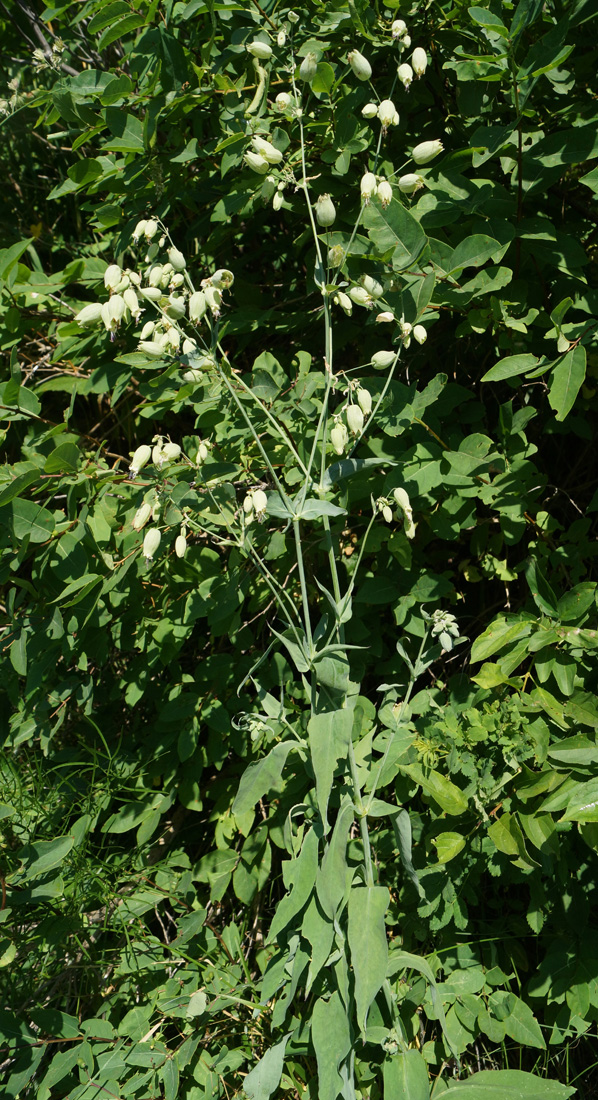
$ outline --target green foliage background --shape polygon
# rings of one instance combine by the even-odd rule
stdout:
[[[2,859],[0,1058],[8,1097],[251,1097],[427,1097],[447,1091],[458,1100],[595,1096],[598,959],[596,916],[598,821],[596,523],[598,500],[595,462],[598,137],[596,11],[592,0],[409,4],[302,0],[294,21],[284,4],[210,0],[89,3],[20,4],[2,13],[0,329],[3,456],[0,497],[3,604],[0,787]],[[109,264],[143,270],[146,245],[132,243],[134,226],[151,215],[161,220],[198,284],[220,267],[235,273],[219,322],[202,328],[218,366],[185,381],[193,356],[151,359],[138,348],[140,325],[83,328],[74,318],[86,304],[109,299],[102,277]],[[352,464],[335,454],[317,424],[323,408],[340,415],[347,385],[357,378],[379,403],[375,429],[352,442]],[[427,329],[427,342],[403,348],[397,330],[356,305],[349,317],[332,301],[339,282],[355,285],[364,274],[382,282],[384,310]],[[128,478],[129,455],[159,433],[182,446],[186,460]],[[310,204],[329,193],[337,211],[333,229],[319,231],[320,250],[346,253],[341,269],[319,267],[303,181]],[[282,207],[243,158],[255,132],[269,138],[284,157],[272,170]],[[426,185],[410,198],[397,187],[415,144],[439,138],[445,152],[419,170]],[[161,548],[148,565],[132,518],[159,489]],[[372,503],[399,487],[409,492],[417,534],[372,516]],[[274,108],[306,55],[315,51],[318,68],[311,85],[298,83],[303,119]],[[327,636],[346,649],[307,658],[286,627],[303,608],[317,645]],[[394,200],[361,207],[360,180],[367,169],[393,182]],[[385,134],[361,109],[374,98],[393,98],[401,120]],[[395,76],[416,45],[427,51],[428,71],[406,91]],[[270,494],[263,524],[243,524],[243,497],[258,484]],[[461,644],[430,635],[429,614],[437,608],[457,616]],[[301,554],[272,472],[293,502],[314,501],[299,522]],[[370,59],[372,83],[357,79],[346,59],[354,47]],[[303,476],[313,446],[324,455],[319,493]],[[401,352],[393,377],[371,364],[378,350]],[[332,557],[347,605],[327,602]],[[401,52],[390,25],[404,18],[413,44]],[[246,46],[257,39],[274,49],[258,68]],[[177,557],[173,545],[187,516],[187,555]],[[331,393],[321,364],[334,351]],[[286,592],[286,619],[272,595]]]

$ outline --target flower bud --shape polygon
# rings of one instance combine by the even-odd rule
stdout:
[[[120,294],[113,294],[107,303],[108,309],[108,313],[110,317],[110,328],[113,329],[117,328],[124,315],[125,309],[125,302],[123,298]]]
[[[170,327],[166,332],[165,337],[166,335],[165,345],[178,351],[180,345],[181,339],[179,331],[173,327]]]
[[[136,272],[131,270],[132,269],[127,269],[126,273],[130,280],[131,284],[138,287],[141,283],[141,279],[140,275]]]
[[[368,204],[372,196],[376,193],[377,187],[377,183],[375,175],[371,172],[366,172],[363,176],[360,182],[360,187],[361,197],[364,204]]]
[[[171,247],[168,252],[169,261],[173,269],[177,272],[182,272],[186,267],[186,261],[184,255],[177,249],[175,247]]]
[[[365,288],[360,286],[355,287],[351,287],[348,292],[349,296],[354,303],[358,305],[369,309],[372,307],[373,303],[371,296]]]
[[[139,294],[145,299],[153,301],[159,301],[163,296],[161,289],[157,287],[153,287],[139,287]]]
[[[132,316],[137,320],[141,313],[141,308],[138,300],[137,295],[133,289],[130,287],[124,291],[123,296],[124,301]]]
[[[218,269],[210,278],[211,285],[221,290],[230,289],[234,282],[234,275],[229,269]]]
[[[318,224],[323,227],[330,227],[334,222],[336,217],[336,213],[334,205],[329,194],[325,194],[319,196],[315,204],[315,213]]]
[[[387,180],[381,180],[377,187],[377,196],[380,201],[384,210],[389,205],[393,197],[392,187]]]
[[[413,521],[413,515],[409,497],[405,490],[399,487],[393,490],[393,495],[399,509],[403,515],[405,536],[410,539],[414,537],[416,532],[416,526]]]
[[[170,289],[176,289],[184,285],[185,279],[182,273],[179,272],[174,274],[170,280],[168,285]]]
[[[391,523],[393,518],[392,510],[389,505],[386,504],[382,506],[381,511],[384,519],[387,523]]]
[[[140,338],[142,341],[146,341],[153,334],[155,327],[155,321],[147,321],[144,325],[141,331]]]
[[[190,295],[188,304],[189,316],[191,323],[198,324],[205,314],[207,307],[206,297],[204,291],[196,291]]]
[[[372,355],[371,362],[372,366],[376,369],[384,369],[390,366],[396,360],[396,353],[389,350],[380,350]]]
[[[360,80],[365,81],[370,79],[372,75],[372,69],[370,64],[364,56],[357,50],[353,50],[348,54],[347,59],[355,76]]]
[[[424,181],[421,175],[413,173],[409,173],[400,177],[398,181],[398,186],[400,191],[405,194],[412,194],[424,186]]]
[[[136,531],[140,531],[145,525],[149,519],[152,513],[152,505],[148,502],[143,502],[136,512],[132,522],[132,526]]]
[[[282,48],[286,42],[286,32],[283,30],[279,30],[277,37],[277,45]]]
[[[174,547],[176,556],[180,559],[185,558],[186,548],[187,544],[185,535],[181,533],[176,538]]]
[[[370,275],[365,274],[360,277],[359,282],[360,286],[364,288],[371,297],[371,298],[376,299],[382,296],[383,292],[383,287],[379,282]]]
[[[115,286],[111,288],[113,292],[121,294],[124,290],[128,288],[130,284],[130,280],[127,274],[123,274],[123,276],[119,282]]]
[[[205,289],[205,296],[207,305],[214,317],[218,318],[220,314],[220,308],[222,297],[220,290],[212,286],[207,286]]]
[[[151,240],[155,235],[158,229],[158,224],[155,219],[151,219],[146,222],[144,231],[144,235],[147,240]]]
[[[258,174],[262,175],[266,174],[269,170],[270,165],[266,158],[252,150],[248,150],[245,154],[244,159],[250,169]]]
[[[303,60],[300,66],[298,75],[299,79],[311,84],[316,74],[318,62],[317,55],[310,51]]]
[[[425,165],[437,156],[444,148],[442,141],[438,139],[427,141],[418,144],[412,151],[412,158],[417,165]]]
[[[139,240],[142,235],[144,235],[147,222],[144,218],[137,223],[137,224],[133,232],[132,237],[133,241],[136,242]]]
[[[300,20],[300,16],[296,12],[292,10],[287,13],[289,22],[295,26]]]
[[[372,398],[371,394],[367,389],[360,387],[357,392],[357,401],[364,415],[367,416],[371,413],[372,407]]]
[[[293,98],[289,93],[281,92],[276,97],[274,103],[275,109],[281,113],[286,112],[293,104]]]
[[[373,118],[377,116],[378,110],[377,104],[373,103],[367,103],[362,109],[361,113],[363,117],[368,119]]]
[[[282,207],[284,203],[284,196],[283,192],[277,191],[274,195],[272,204],[274,211],[278,212]]]
[[[427,337],[427,331],[424,326],[418,324],[413,327],[412,334],[417,343],[421,345],[426,341]]]
[[[425,50],[421,47],[416,47],[412,55],[412,64],[413,70],[418,79],[425,73],[427,66],[427,55]]]
[[[76,316],[75,321],[82,326],[97,324],[102,320],[102,304],[98,302],[89,304],[82,308]]]
[[[138,351],[146,355],[147,357],[159,359],[164,357],[164,349],[162,345],[156,341],[141,340],[138,344]]]
[[[148,276],[148,282],[150,286],[155,288],[159,287],[163,276],[163,265],[156,264],[150,270]]]
[[[265,517],[267,510],[267,505],[268,503],[266,494],[263,490],[257,489],[253,494],[253,507],[255,511],[258,522],[262,522]]]
[[[353,308],[353,303],[347,294],[341,291],[339,291],[333,298],[334,303],[339,305],[347,315],[351,316]]]
[[[275,147],[272,143],[255,135],[252,139],[253,144],[257,153],[262,157],[270,164],[277,164],[281,161],[283,156],[282,152]]]
[[[413,70],[410,64],[406,63],[399,64],[397,72],[398,78],[401,82],[406,90],[408,90],[413,80]]]
[[[118,265],[113,264],[108,266],[104,274],[104,284],[107,289],[114,289],[121,280],[122,278],[122,270]]]
[[[407,30],[407,26],[403,19],[398,19],[392,22],[391,32],[393,39],[401,38],[406,34]]]
[[[392,100],[388,99],[381,102],[378,107],[378,117],[385,131],[390,125],[395,125],[395,115],[397,114],[395,106]]]
[[[245,46],[247,51],[253,56],[261,60],[268,60],[272,55],[272,47],[267,43],[257,40],[255,40]]]
[[[186,315],[186,303],[184,297],[180,295],[171,294],[168,299],[168,303],[165,308],[165,311],[169,317],[177,321]]]
[[[163,463],[176,461],[181,456],[181,449],[180,445],[168,441],[162,448],[162,461]]]
[[[338,267],[343,263],[345,256],[345,249],[340,245],[335,245],[328,249],[328,262],[329,266],[334,268]]]
[[[143,554],[147,563],[151,562],[160,545],[161,539],[161,534],[158,528],[152,528],[146,533],[143,544]]]
[[[347,422],[349,429],[353,435],[359,435],[363,431],[364,421],[364,413],[359,405],[351,404],[346,411]]]
[[[390,311],[385,311],[380,313],[376,317],[376,323],[389,323],[395,321],[394,314]]]
[[[243,510],[246,516],[252,516],[253,512],[253,492],[249,492],[245,497],[243,501]]]
[[[412,332],[412,325],[408,322],[401,320],[399,325],[402,340],[406,341],[410,339]]]
[[[196,465],[200,466],[206,461],[209,456],[209,449],[208,445],[204,442],[200,442],[196,458]]]
[[[400,45],[401,49],[406,49],[410,48],[411,44],[411,37],[406,33],[401,40]]]
[[[330,439],[334,450],[336,454],[340,455],[344,454],[348,441],[348,432],[346,427],[342,422],[338,422],[332,429],[330,435]]]
[[[133,479],[151,458],[151,449],[149,445],[140,445],[135,451],[132,456],[129,468],[129,478]]]
[[[185,338],[182,347],[182,351],[184,355],[189,355],[194,353],[197,349],[197,345],[195,340],[189,338]]]
[[[276,191],[277,183],[275,177],[268,175],[264,181],[261,188],[260,193],[263,202],[268,203]]]

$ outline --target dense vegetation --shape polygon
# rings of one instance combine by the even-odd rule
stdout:
[[[451,0],[302,0],[293,11],[275,0],[22,1],[1,10],[0,323],[1,369],[0,567],[3,596],[0,781],[2,863],[0,1061],[5,1096],[25,1100],[273,1098],[423,1100],[448,1092],[453,1100],[554,1100],[598,1096],[598,744],[598,605],[595,574],[598,260],[598,17],[594,0],[523,0],[470,7]]]

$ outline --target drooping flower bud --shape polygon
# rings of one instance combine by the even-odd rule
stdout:
[[[149,445],[140,445],[135,451],[132,456],[129,468],[129,478],[131,479],[137,476],[139,472],[147,463],[150,460],[152,452]]]
[[[414,173],[407,173],[399,178],[398,182],[398,186],[401,192],[405,194],[413,194],[424,186],[424,181],[421,175]]]
[[[393,196],[392,186],[390,184],[387,180],[381,180],[377,187],[377,196],[384,210],[389,205],[392,200]]]
[[[340,245],[335,245],[328,249],[328,263],[330,267],[337,268],[343,263],[345,256],[345,249]]]
[[[355,49],[348,54],[347,59],[355,76],[360,80],[365,81],[370,79],[372,75],[372,69],[370,64],[364,56],[359,51]]]
[[[398,19],[392,22],[391,31],[393,39],[397,39],[402,38],[406,34],[407,30],[407,26],[403,19]]]
[[[186,537],[182,532],[177,537],[175,541],[175,553],[177,558],[181,559],[185,557],[186,549],[187,546]]]
[[[257,40],[255,40],[245,46],[247,51],[253,56],[261,60],[268,60],[272,55],[272,47],[267,43]]]
[[[382,296],[383,292],[383,285],[371,276],[364,273],[359,279],[360,286],[364,288],[371,297],[371,298],[376,299]]]
[[[210,277],[210,281],[213,286],[220,290],[226,290],[231,288],[234,282],[234,275],[229,269],[219,269]]]
[[[400,45],[401,49],[409,49],[411,45],[412,40],[409,34],[405,34],[400,41]]]
[[[169,317],[175,320],[181,319],[186,313],[186,305],[185,298],[181,295],[170,294],[168,301],[168,303],[165,308],[165,311]]]
[[[333,298],[334,303],[340,306],[346,314],[350,316],[352,314],[353,304],[348,295],[342,291],[339,291]]]
[[[255,511],[258,522],[262,522],[266,515],[268,502],[266,494],[263,490],[257,489],[253,494],[253,507]]]
[[[315,214],[318,224],[323,227],[329,227],[334,223],[336,216],[335,207],[329,194],[325,194],[319,196],[315,204]]]
[[[249,492],[244,498],[243,503],[243,510],[246,516],[250,517],[253,513],[253,492]]]
[[[218,318],[220,314],[220,307],[222,300],[222,294],[218,288],[211,286],[207,286],[204,292],[207,305],[214,317]]]
[[[394,314],[390,311],[385,311],[378,314],[375,319],[377,323],[389,323],[395,321]]]
[[[108,327],[112,330],[116,329],[119,325],[123,317],[125,310],[125,302],[123,298],[120,294],[113,294],[107,304],[110,323]]]
[[[425,50],[421,47],[416,47],[413,52],[412,57],[412,65],[414,73],[418,79],[425,73],[427,66],[427,55]]]
[[[179,331],[175,327],[170,327],[165,334],[166,339],[165,342],[167,346],[175,350],[178,350],[180,346],[181,338]]]
[[[133,241],[136,242],[139,240],[142,235],[144,235],[147,222],[144,218],[137,223],[137,224],[133,232],[132,237]]]
[[[359,435],[363,431],[364,421],[364,413],[359,405],[351,404],[346,411],[347,422],[349,429],[353,435]]]
[[[383,504],[381,507],[381,511],[384,519],[387,523],[391,523],[393,518],[392,510],[388,504]]]
[[[276,190],[277,182],[274,176],[268,175],[262,184],[260,194],[263,202],[266,203],[270,201]]]
[[[108,266],[104,274],[104,284],[107,289],[114,289],[122,279],[122,270],[118,265],[114,264]]]
[[[390,125],[395,125],[395,117],[397,114],[395,106],[392,100],[388,99],[381,102],[378,107],[378,117],[385,131]]]
[[[190,368],[189,370],[185,371],[182,375],[183,380],[187,382],[200,384],[203,380],[203,373],[200,369],[194,368]]]
[[[248,150],[244,156],[245,161],[250,169],[260,175],[266,174],[269,170],[270,165],[266,158],[252,150]]]
[[[149,519],[152,513],[152,505],[148,502],[143,502],[136,512],[132,522],[132,526],[136,531],[140,531],[145,525]]]
[[[286,42],[286,33],[284,29],[278,32],[277,39],[277,45],[282,48]]]
[[[404,86],[405,90],[409,90],[411,84],[413,80],[413,70],[410,64],[406,63],[399,64],[397,72],[398,78]]]
[[[133,289],[130,287],[123,292],[123,298],[126,306],[135,320],[137,320],[141,313],[141,308],[138,300],[137,295]]]
[[[276,191],[272,203],[274,211],[278,212],[282,207],[284,203],[284,194],[280,191]]]
[[[145,299],[153,301],[159,301],[163,296],[162,290],[158,287],[153,287],[139,287],[139,294]]]
[[[252,142],[258,155],[264,158],[270,164],[279,164],[283,157],[282,152],[275,147],[272,143],[258,136],[253,136]]]
[[[168,284],[169,289],[176,289],[182,286],[185,282],[184,275],[180,272],[173,275]]]
[[[157,528],[152,528],[146,533],[143,544],[143,553],[146,563],[149,564],[153,559],[160,545],[161,539],[161,531]]]
[[[175,247],[171,247],[168,251],[168,255],[170,263],[176,272],[182,272],[186,267],[186,260],[183,254]]]
[[[412,334],[417,343],[421,345],[426,342],[427,336],[427,331],[423,325],[418,324],[413,327]]]
[[[158,359],[164,357],[164,349],[162,345],[156,341],[139,340],[138,350],[150,358],[154,358]]]
[[[150,269],[147,279],[150,286],[156,288],[160,286],[163,275],[163,265],[157,264]]]
[[[371,394],[367,389],[360,387],[357,392],[357,401],[364,415],[367,416],[371,413],[372,407],[372,398]]]
[[[196,291],[190,295],[188,304],[189,316],[192,323],[197,324],[201,321],[206,312],[207,306],[206,297],[204,291]]]
[[[98,324],[102,319],[102,303],[92,303],[83,307],[75,317],[75,321],[82,326]]]
[[[381,350],[373,354],[371,361],[372,366],[376,369],[384,369],[390,366],[396,360],[396,353],[389,350]]]
[[[189,355],[194,353],[197,349],[197,345],[196,341],[190,338],[185,338],[182,345],[182,351],[184,355]]]
[[[144,235],[147,240],[151,240],[155,235],[158,229],[158,222],[154,219],[149,219],[146,223],[144,231]]]
[[[366,172],[361,179],[360,184],[360,189],[362,201],[367,205],[370,201],[372,196],[376,193],[377,185],[376,176],[371,172]]]
[[[428,163],[438,155],[444,148],[442,141],[438,139],[427,141],[418,144],[412,151],[412,158],[417,165],[424,165]]]
[[[416,531],[416,526],[413,521],[413,514],[408,493],[402,488],[398,487],[393,490],[393,495],[396,502],[397,506],[403,515],[405,535],[410,539],[414,538]]]
[[[155,321],[147,321],[144,325],[141,331],[140,338],[142,341],[146,341],[153,334],[155,327]]]
[[[317,53],[309,52],[303,60],[300,66],[298,75],[300,79],[310,84],[316,75],[318,62]]]
[[[330,435],[330,439],[334,450],[336,454],[340,455],[344,454],[349,438],[347,428],[342,422],[337,422],[332,429]]]
[[[363,117],[368,119],[376,117],[378,112],[378,108],[377,104],[373,103],[367,103],[362,109],[361,113]]]
[[[361,286],[354,287],[351,287],[348,292],[349,296],[354,303],[360,306],[370,309],[373,305],[373,300],[371,296],[365,288]]]

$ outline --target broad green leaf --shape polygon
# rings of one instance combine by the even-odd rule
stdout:
[[[300,853],[291,862],[290,868],[285,874],[285,881],[290,881],[291,890],[278,904],[268,935],[268,942],[274,941],[280,932],[286,929],[294,918],[306,905],[314,888],[318,865],[318,835],[315,829],[311,827],[304,838]]]
[[[483,375],[481,379],[482,382],[495,382],[518,376],[524,374],[533,369],[538,365],[538,358],[531,354],[525,353],[509,356],[502,359]]]
[[[577,1090],[561,1083],[518,1070],[483,1070],[458,1083],[452,1082],[447,1094],[450,1100],[566,1100]]]
[[[548,750],[548,757],[558,763],[572,767],[577,764],[586,765],[598,763],[598,745],[585,736],[580,734],[564,739],[553,744]]]
[[[11,500],[10,506],[12,530],[15,538],[19,541],[28,538],[33,543],[42,543],[47,541],[53,533],[55,525],[54,516],[47,509],[32,501],[20,498]]]
[[[60,472],[76,472],[80,463],[81,455],[79,449],[75,444],[66,442],[60,445],[51,452],[46,461],[44,467],[44,472],[48,474],[52,474]]]
[[[402,271],[417,259],[426,244],[426,236],[420,225],[401,203],[394,199],[385,210],[373,204],[368,205],[364,212],[363,222],[368,231],[369,236],[379,253],[384,254],[391,252],[391,263],[394,271]]]
[[[546,1045],[539,1025],[529,1006],[519,998],[511,994],[514,1001],[511,1011],[504,1021],[506,1034],[519,1043],[528,1046],[544,1049]]]
[[[386,976],[388,961],[388,944],[384,917],[389,903],[389,892],[386,886],[365,886],[350,889],[348,905],[348,937],[354,976],[357,1020],[362,1033],[365,1032],[368,1011]]]
[[[330,516],[337,516],[346,514],[346,509],[327,501],[321,500],[317,498],[308,498],[300,508],[294,514],[294,518],[306,520],[313,520],[318,519],[325,515]]]
[[[555,411],[557,421],[563,421],[572,409],[585,378],[586,372],[586,349],[581,345],[577,345],[563,357],[553,370],[549,388],[548,399],[549,404]]]
[[[498,619],[489,626],[475,641],[472,646],[471,655],[472,662],[484,661],[493,654],[529,636],[532,631],[532,623],[528,621],[516,622]]]
[[[23,864],[23,869],[19,876],[23,875],[26,881],[43,874],[61,865],[73,846],[74,837],[66,835],[47,841],[38,841],[23,848],[19,853],[19,857]]]
[[[91,19],[88,24],[87,29],[88,33],[95,34],[109,26],[118,19],[129,14],[131,10],[130,5],[123,0],[117,0],[102,7]],[[74,81],[72,86],[75,86]]]
[[[334,773],[339,759],[346,757],[353,724],[353,712],[347,708],[313,715],[308,722],[308,734],[311,760],[316,782],[316,794],[319,812],[324,826],[325,834],[328,830],[327,811]]]
[[[582,823],[598,821],[598,777],[587,782],[577,784],[568,801],[562,820],[567,821],[577,821]]]
[[[486,235],[478,234],[464,239],[454,250],[449,260],[449,268],[447,274],[454,276],[464,268],[473,267],[479,267],[501,249],[500,242]]]
[[[598,729],[598,701],[595,694],[588,692],[577,692],[574,696],[567,701],[564,708],[566,716],[575,722]]]
[[[499,17],[486,8],[474,6],[468,8],[468,14],[475,23],[499,34],[503,37],[508,37],[509,32],[499,18]]]
[[[327,1001],[322,996],[316,1000],[312,1014],[311,1035],[316,1056],[318,1073],[318,1100],[336,1100],[341,1093],[343,1081],[339,1071],[342,1063],[351,1051],[353,1043],[350,1022],[347,1011],[338,992],[334,991]]]
[[[405,1052],[401,1052],[391,1057],[385,1057],[383,1065],[384,1095],[399,1100],[429,1100],[430,1094],[430,1087],[428,1067],[424,1058],[420,1051],[412,1049]]]
[[[412,778],[421,785],[423,792],[435,800],[443,811],[453,816],[457,816],[466,811],[468,805],[468,801],[462,790],[437,771],[424,769],[420,765],[414,764],[412,765],[401,765],[400,770]]]
[[[355,459],[352,458],[340,460],[332,464],[325,472],[323,482],[323,488],[329,492],[334,484],[344,479],[352,477],[363,470],[369,470],[383,466],[392,466],[397,465],[393,460],[372,458],[368,459]],[[2,503],[1,494],[0,496],[0,504]]]
[[[253,809],[257,802],[279,784],[289,753],[298,746],[295,741],[289,740],[279,743],[261,760],[249,765],[241,779],[238,792],[232,806],[232,812],[235,816],[239,816],[248,811]]]
[[[460,834],[451,832],[444,832],[433,838],[432,842],[436,848],[439,863],[446,863],[450,861],[460,853],[464,847],[466,842],[465,837]]]
[[[9,483],[3,483],[4,487],[0,491],[0,507],[4,506],[39,479],[40,473],[38,467],[33,467],[14,477]]]
[[[408,810],[402,808],[395,813],[391,817],[396,846],[399,852],[403,868],[421,897],[423,896],[422,886],[412,861],[412,832],[411,821]],[[380,780],[383,782],[383,775]]]
[[[533,599],[539,609],[544,614],[556,618],[558,614],[556,597],[554,592],[544,575],[538,562],[531,558],[526,570],[526,579]]]
[[[292,1033],[290,1031],[277,1043],[269,1047],[258,1063],[244,1079],[243,1084],[243,1090],[250,1100],[267,1100],[279,1086],[283,1068],[286,1046]]]

